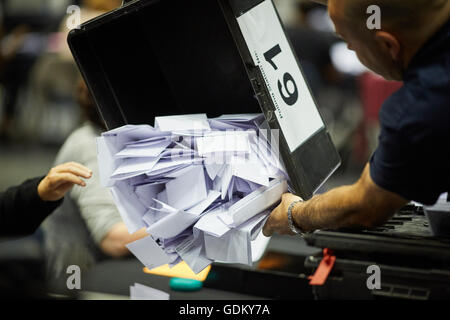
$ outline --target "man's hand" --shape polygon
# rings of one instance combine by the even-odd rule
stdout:
[[[367,164],[359,180],[352,185],[339,187],[331,190],[323,194],[313,196],[311,199],[294,206],[292,213],[293,222],[305,232],[309,232],[319,229],[333,229],[357,227],[370,228],[383,224],[399,209],[403,206],[408,203],[408,200],[390,191],[383,189],[375,184],[370,175],[370,165]],[[293,234],[289,228],[287,218],[287,211],[291,203],[299,198],[290,194],[284,194],[280,205],[272,212],[263,229],[263,234],[269,236],[276,232],[282,234]]]
[[[301,200],[301,198],[290,193],[282,194],[282,200],[280,204],[273,210],[265,224],[263,228],[263,233],[266,237],[271,236],[273,233],[295,235],[294,234],[289,227],[288,223],[287,214],[289,206],[295,201]]]
[[[92,171],[84,166],[75,162],[69,162],[52,168],[44,179],[38,184],[38,196],[44,201],[55,201],[59,200],[75,185],[85,186],[86,184],[80,177],[88,179],[92,176]]]

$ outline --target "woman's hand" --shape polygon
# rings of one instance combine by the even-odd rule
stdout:
[[[82,178],[89,179],[92,175],[92,171],[79,163],[73,162],[69,162],[57,166],[51,169],[45,178],[38,184],[38,196],[44,201],[55,201],[59,200],[76,184],[84,187],[86,184]]]

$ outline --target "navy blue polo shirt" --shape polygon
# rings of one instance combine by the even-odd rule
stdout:
[[[418,51],[404,74],[404,86],[387,100],[382,107],[379,114],[381,130],[378,147],[372,156],[370,162],[370,173],[374,182],[382,188],[395,193],[409,200],[413,200],[427,205],[435,203],[441,193],[450,191],[450,20]]]

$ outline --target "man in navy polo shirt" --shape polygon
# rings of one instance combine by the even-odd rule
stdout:
[[[328,0],[329,14],[336,27],[336,31],[348,44],[349,49],[354,50],[362,63],[375,72],[390,80],[404,81],[404,86],[384,103],[380,112],[381,131],[378,146],[358,181],[352,185],[337,188],[304,202],[291,193],[283,195],[282,202],[271,214],[262,232],[267,236],[274,233],[291,234],[311,231],[317,229],[334,229],[346,227],[371,227],[384,223],[400,208],[412,200],[428,205],[435,203],[441,194],[450,190],[450,0]],[[367,26],[367,7],[377,5],[381,10],[381,28],[373,30]]]

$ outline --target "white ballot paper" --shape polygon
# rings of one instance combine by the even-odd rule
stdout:
[[[170,296],[169,294],[163,291],[153,288],[137,283],[136,283],[132,286],[130,286],[130,300],[169,300]]]
[[[121,216],[130,233],[146,227],[149,236],[131,243],[126,246],[145,266],[151,269],[166,264],[173,266],[184,260],[196,274],[215,261],[250,265],[262,257],[269,239],[262,235],[261,230],[273,207],[277,205],[283,193],[287,191],[287,175],[279,155],[274,138],[279,136],[278,132],[269,132],[263,128],[264,116],[259,114],[225,115],[209,120],[205,114],[159,117],[155,118],[155,128],[148,125],[129,125],[103,133],[97,140],[100,175],[102,184],[110,189]],[[136,285],[131,289],[137,297],[142,288]]]

